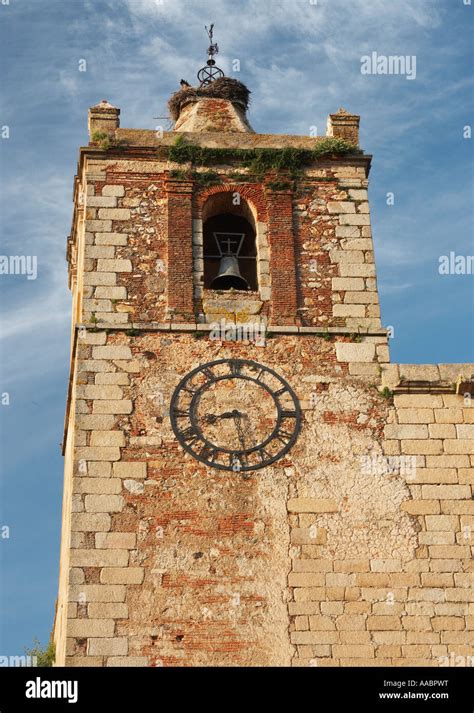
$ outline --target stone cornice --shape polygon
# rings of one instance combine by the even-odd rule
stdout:
[[[180,332],[187,333],[212,331],[215,327],[213,324],[188,322],[171,322],[159,323],[155,322],[145,323],[130,323],[125,326],[121,325],[98,322],[75,325],[77,330],[84,329],[95,332],[108,331],[127,333],[128,332]],[[266,324],[266,329],[268,333],[283,335],[321,336],[330,335],[340,335],[345,336],[356,335],[374,337],[387,337],[387,329],[382,328],[377,330],[363,329],[365,328],[352,329],[344,327],[330,327],[326,328],[307,326]],[[237,326],[245,326],[239,323],[227,322],[228,327]]]
[[[96,146],[85,146],[80,148],[78,164],[78,174],[80,174],[86,157],[113,161],[120,160],[150,160],[168,162],[169,148],[173,145],[171,141],[160,140],[156,139],[153,145],[111,145],[107,150]],[[281,137],[287,141],[279,145],[270,145],[264,142],[246,146],[236,139],[233,144],[214,140],[211,145],[200,139],[200,134],[188,134],[195,144],[203,147],[241,150],[258,148],[269,149],[299,148],[308,149],[314,147],[314,139],[311,139],[311,145],[301,145],[299,139],[306,139],[309,137]],[[354,166],[360,166],[365,169],[366,177],[369,175],[372,161],[372,155],[363,153],[354,153],[336,157],[324,156],[314,160],[306,169],[321,167]],[[221,165],[230,165],[227,159],[223,164],[215,163],[212,167],[217,168]],[[221,136],[234,136],[233,133]],[[309,176],[314,180],[318,178]],[[262,135],[252,135],[257,137]]]

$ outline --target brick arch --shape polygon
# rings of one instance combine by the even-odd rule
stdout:
[[[254,215],[255,222],[266,222],[268,219],[267,203],[263,189],[260,185],[225,184],[210,186],[202,190],[195,196],[194,215],[195,219],[202,219],[203,210],[204,206],[208,199],[220,193],[231,193],[235,192],[239,193],[249,206]]]
[[[206,217],[204,208],[209,200],[220,196],[229,196],[233,192],[238,191],[242,199],[241,206],[244,202],[247,209],[240,207],[235,212],[246,218],[254,226],[257,251],[257,279],[260,297],[263,302],[269,302],[271,298],[271,282],[269,245],[268,240],[266,200],[261,187],[253,185],[242,186],[237,184],[227,184],[207,187],[195,195],[193,210],[193,288],[195,298],[200,299],[203,294],[203,279],[204,271],[203,248],[203,223]],[[226,211],[225,200],[222,207]]]

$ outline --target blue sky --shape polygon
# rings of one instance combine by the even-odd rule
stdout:
[[[474,362],[473,275],[440,276],[437,259],[452,252],[465,256],[473,254],[473,176],[472,141],[462,137],[464,127],[473,123],[473,7],[462,0],[240,0],[29,0],[0,0],[0,38],[4,79],[1,90],[0,127],[8,126],[10,138],[0,139],[0,213],[1,255],[38,255],[38,279],[29,281],[23,276],[0,275],[2,302],[0,393],[9,392],[10,406],[0,406],[2,454],[0,525],[10,526],[10,539],[0,539],[1,625],[0,655],[20,654],[36,635],[46,642],[52,625],[57,584],[62,486],[62,459],[60,453],[68,372],[70,297],[67,288],[65,247],[72,217],[72,186],[79,146],[87,143],[87,108],[104,98],[121,108],[121,126],[154,129],[181,77],[195,84],[196,71],[205,63],[207,42],[203,24],[215,23],[221,68],[247,84],[253,93],[249,119],[257,132],[307,134],[314,125],[324,134],[327,115],[342,106],[361,115],[361,147],[374,156],[370,194],[383,323],[396,331],[391,346],[392,361],[408,363]],[[374,51],[381,55],[417,55],[417,77],[411,82],[403,76],[361,75],[361,57]],[[241,73],[231,72],[233,59],[240,59]],[[394,193],[395,205],[385,203],[388,192]],[[79,72],[79,62],[86,59],[86,72]]]

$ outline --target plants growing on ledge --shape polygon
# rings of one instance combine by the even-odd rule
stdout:
[[[221,183],[223,178],[216,172],[212,171],[207,171],[205,172],[193,172],[192,176],[195,181],[204,187]]]
[[[309,165],[321,157],[335,155],[339,156],[360,152],[356,147],[343,139],[332,137],[327,137],[316,143],[312,149],[306,149],[287,147],[279,149],[271,148],[255,148],[249,149],[227,148],[215,148],[203,147],[186,142],[184,135],[180,134],[169,149],[169,160],[179,164],[188,163],[200,166],[207,166],[219,163],[226,163],[238,161],[259,179],[263,179],[268,172],[286,172],[293,180],[300,176],[302,168]]]
[[[98,144],[101,149],[105,151],[112,147],[119,148],[124,146],[125,142],[122,140],[117,140],[111,137],[112,136],[105,132],[101,132],[95,131],[91,136],[91,143]]]
[[[108,134],[104,132],[97,132],[97,131],[92,134],[91,139],[92,143],[98,143],[101,148],[105,150],[109,148],[110,144],[110,139]]]
[[[188,171],[181,169],[175,169],[169,172],[170,177],[180,180],[192,180],[204,187],[206,186],[218,184],[222,182],[222,177],[217,172],[213,171],[197,172],[199,171]]]

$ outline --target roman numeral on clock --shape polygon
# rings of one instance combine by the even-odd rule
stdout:
[[[262,463],[271,458],[271,454],[263,448],[261,448],[258,450],[258,454]]]
[[[230,372],[234,375],[240,375],[242,371],[243,365],[242,361],[236,360],[230,360],[229,363]]]
[[[189,413],[185,411],[181,410],[177,408],[174,408],[172,413],[175,418],[184,418],[189,416]]]
[[[218,456],[219,451],[215,448],[211,448],[211,447],[205,445],[203,447],[199,453],[200,457],[201,457],[212,462],[215,462]]]
[[[279,429],[276,436],[279,440],[286,444],[291,440],[292,436],[292,434],[288,432],[281,428],[279,428]]]
[[[183,431],[181,431],[181,435],[184,441],[188,443],[193,443],[199,439],[199,435],[198,434],[194,429],[192,426],[189,427]]]

